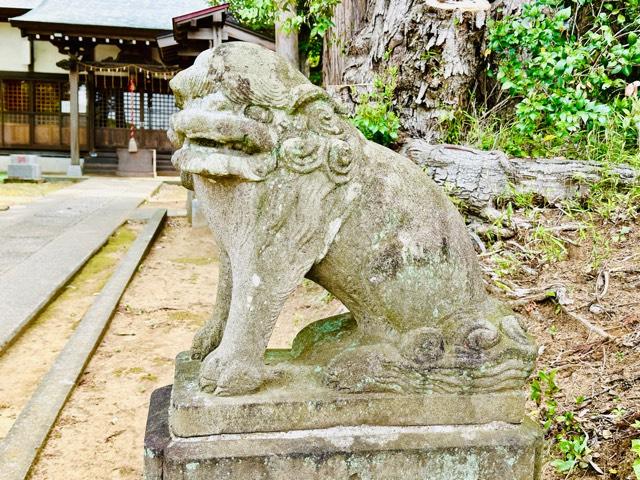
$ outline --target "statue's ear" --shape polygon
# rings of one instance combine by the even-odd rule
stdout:
[[[317,100],[322,100],[331,101],[331,100],[327,92],[321,88],[309,83],[294,86],[291,92],[291,101],[288,109],[289,113],[293,114],[306,105]]]
[[[334,111],[340,115],[349,115],[350,113],[348,108],[342,103],[334,100],[335,99],[330,99],[333,106],[334,107]]]
[[[305,137],[296,137],[285,140],[280,147],[279,152],[279,157],[287,168],[295,173],[306,174],[312,172],[321,166],[324,159],[320,152],[321,148],[321,144],[320,139],[310,134]]]
[[[292,101],[288,109],[289,113],[293,114],[300,110],[303,107],[319,100],[324,101],[330,105],[333,108],[334,112],[340,115],[348,115],[349,113],[348,108],[341,103],[334,100],[326,91],[321,88],[311,84],[304,84],[293,87],[291,94]]]

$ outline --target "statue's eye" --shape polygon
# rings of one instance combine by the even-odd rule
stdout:
[[[342,129],[339,124],[340,123],[332,111],[326,105],[321,107],[317,107],[312,109],[311,116],[315,118],[317,121],[316,127],[325,132],[334,134],[338,134],[342,133]]]
[[[247,117],[262,123],[271,123],[273,119],[273,113],[268,109],[260,106],[254,105],[250,105],[245,108],[244,113]]]

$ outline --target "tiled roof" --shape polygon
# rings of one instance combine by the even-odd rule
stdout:
[[[211,5],[205,0],[61,0],[45,0],[28,12],[11,20],[25,22],[108,27],[157,30],[172,30],[172,18],[206,8]],[[0,2],[16,4],[22,3],[17,1],[0,0]],[[24,3],[39,3],[28,0]]]
[[[22,9],[26,10],[31,9],[38,5],[42,0],[0,0],[0,9],[10,9],[17,10]]]

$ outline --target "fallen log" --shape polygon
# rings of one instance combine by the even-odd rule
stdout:
[[[515,191],[521,193],[533,192],[549,204],[554,204],[560,200],[584,196],[589,190],[589,185],[600,180],[603,174],[603,167],[600,163],[559,158],[545,159],[529,159],[509,158],[501,151],[483,151],[463,146],[444,144],[431,144],[419,139],[412,139],[404,144],[401,152],[427,171],[437,183],[447,187],[449,193],[461,199],[471,211],[481,214],[496,208],[496,201]],[[607,174],[618,176],[621,185],[629,185],[640,181],[640,172],[629,165],[621,164],[608,170]]]

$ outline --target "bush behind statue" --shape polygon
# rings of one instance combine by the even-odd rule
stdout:
[[[640,129],[640,103],[637,97],[638,83],[631,82],[637,75],[640,62],[640,4],[638,0],[605,2],[588,0],[536,0],[524,6],[520,14],[507,16],[500,20],[490,22],[486,55],[493,55],[488,75],[495,76],[502,90],[499,100],[509,104],[514,117],[511,139],[505,147],[513,155],[535,155],[539,149],[553,151],[571,146],[588,145],[596,138],[607,143],[615,139],[628,154],[637,154],[638,136]]]

